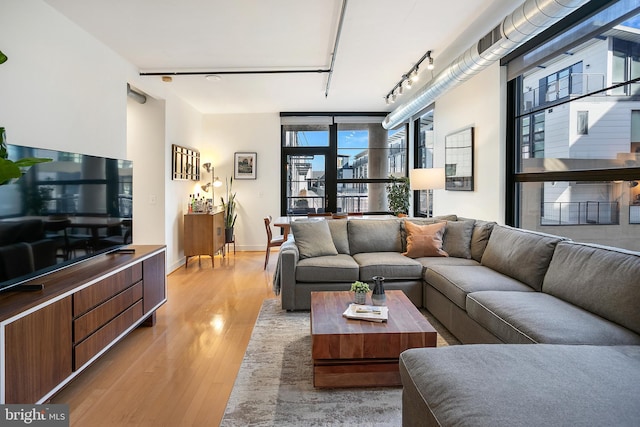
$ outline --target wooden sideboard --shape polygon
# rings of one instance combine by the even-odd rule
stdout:
[[[184,229],[183,242],[185,258],[185,267],[186,269],[190,257],[204,255],[210,256],[212,261],[212,267],[214,267],[214,255],[219,251],[223,251],[225,242],[224,225],[224,211],[221,210],[213,213],[193,213],[184,215]]]
[[[135,252],[115,252],[98,256],[29,281],[25,284],[44,284],[42,291],[7,291],[0,294],[0,341],[3,351],[0,357],[0,403],[43,403],[129,332],[141,324],[151,325],[155,324],[155,312],[166,300],[166,247],[149,245],[127,247]]]

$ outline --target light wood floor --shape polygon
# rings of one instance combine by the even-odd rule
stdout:
[[[273,298],[271,279],[278,252],[272,253],[268,269],[264,272],[264,252],[238,252],[229,254],[224,259],[219,255],[215,257],[215,268],[211,270],[211,258],[202,256],[202,265],[198,266],[198,258],[191,258],[187,270],[183,267],[168,275],[168,302],[157,311],[157,322],[155,327],[139,327],[118,343],[52,399],[52,403],[66,403],[70,405],[71,426],[213,426],[219,425],[261,305],[265,298]]]

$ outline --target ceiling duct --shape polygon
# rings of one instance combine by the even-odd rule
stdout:
[[[137,102],[141,104],[142,104],[146,103],[147,99],[146,95],[132,88],[128,82],[127,84],[127,96],[128,96],[133,99]]]
[[[391,129],[405,121],[433,102],[446,91],[471,78],[531,38],[562,19],[590,0],[527,0],[511,14],[505,17],[501,23],[457,58],[423,87],[418,90],[407,102],[401,105],[386,116],[383,122],[384,129]]]

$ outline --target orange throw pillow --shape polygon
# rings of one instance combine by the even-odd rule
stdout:
[[[436,224],[418,225],[409,221],[405,221],[405,227],[407,231],[407,251],[402,254],[410,258],[427,257],[446,257],[449,255],[442,249],[443,237],[447,222],[434,223]]]

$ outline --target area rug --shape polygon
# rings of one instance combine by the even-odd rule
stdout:
[[[220,426],[401,426],[401,387],[333,389],[315,389],[312,384],[312,366],[309,312],[287,312],[281,309],[279,299],[264,300]],[[439,333],[438,346],[448,344]],[[455,339],[447,337],[451,344],[455,343]],[[431,322],[437,330],[439,326]]]

